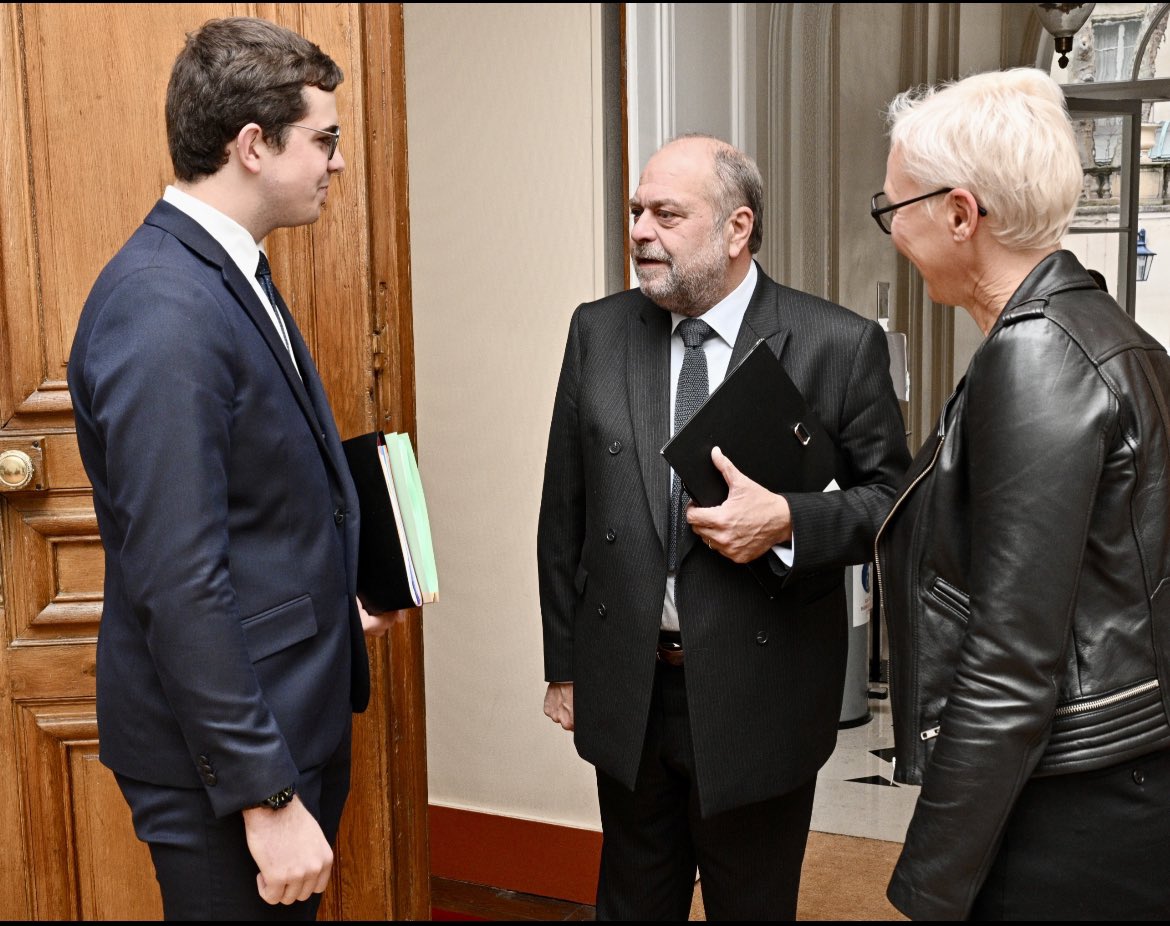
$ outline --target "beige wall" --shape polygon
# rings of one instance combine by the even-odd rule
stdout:
[[[578,303],[602,296],[599,18],[596,4],[409,4],[405,7],[407,113],[419,456],[436,548],[441,600],[424,610],[429,785],[432,803],[598,828],[592,768],[577,757],[570,736],[543,716],[542,640],[535,567],[535,533],[549,420],[570,314]]]

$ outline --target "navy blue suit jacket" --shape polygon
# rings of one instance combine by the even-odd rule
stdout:
[[[252,805],[331,756],[345,737],[352,710],[363,710],[369,698],[369,669],[355,598],[358,502],[316,368],[286,307],[281,306],[301,375],[294,368],[274,326],[248,280],[218,243],[193,219],[161,200],[98,278],[83,309],[67,369],[81,455],[92,489],[105,558],[105,599],[97,650],[97,706],[101,761],[119,774],[161,785],[206,789],[218,816]]]

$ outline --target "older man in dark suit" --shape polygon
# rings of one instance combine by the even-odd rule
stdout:
[[[311,357],[270,276],[261,242],[272,229],[316,221],[331,181],[343,169],[335,94],[342,72],[317,46],[287,29],[257,18],[214,20],[190,35],[174,66],[167,94],[167,128],[176,181],[98,278],[81,314],[67,371],[82,459],[89,477],[106,560],[104,609],[98,641],[97,706],[101,760],[113,770],[133,813],[136,832],[150,846],[167,918],[214,920],[312,919],[331,872],[332,846],[349,786],[351,715],[369,700],[369,672],[363,633],[385,634],[388,621],[366,614],[355,598],[358,504],[329,405]]]
[[[579,307],[572,317],[551,425],[538,532],[539,575],[544,632],[547,716],[574,733],[577,750],[596,767],[604,839],[596,905],[599,919],[687,919],[697,865],[709,919],[793,919],[818,769],[834,749],[848,649],[844,566],[865,562],[909,458],[881,327],[832,303],[776,284],[752,260],[761,243],[762,183],[754,161],[728,144],[707,136],[685,136],[667,144],[649,160],[632,200],[631,245],[640,287]],[[773,494],[742,474],[717,450],[712,457],[729,485],[728,500],[717,508],[684,507],[660,450],[670,436],[697,360],[712,390],[760,338],[765,340],[824,424],[836,447],[836,476],[823,492]],[[744,564],[766,555],[777,578],[772,596]],[[768,415],[770,396],[760,395],[754,414]]]

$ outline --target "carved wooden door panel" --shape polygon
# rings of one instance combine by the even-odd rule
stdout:
[[[110,772],[97,761],[94,654],[102,607],[103,559],[90,492],[78,455],[64,370],[80,309],[97,273],[144,217],[172,177],[165,139],[164,94],[170,67],[186,33],[211,17],[258,14],[297,29],[335,57],[347,76],[338,93],[347,170],[331,194],[328,210],[313,227],[277,232],[268,243],[275,273],[321,370],[344,438],[391,416],[395,429],[413,429],[413,368],[411,355],[400,4],[2,4],[0,8],[0,370],[0,781],[0,916],[9,919],[153,919],[162,913],[148,851],[133,835],[128,811]],[[332,919],[428,918],[429,898],[420,616],[414,613],[392,639],[371,646],[372,708],[355,722],[354,787],[339,839],[335,874],[320,915]]]

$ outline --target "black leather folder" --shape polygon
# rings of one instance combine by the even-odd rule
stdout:
[[[395,496],[393,484],[380,457],[379,446],[384,440],[381,432],[375,431],[344,440],[342,444],[360,501],[361,519],[358,554],[357,592],[364,606],[373,613],[416,607],[422,603],[417,591],[417,580],[412,582],[412,567]]]
[[[701,507],[716,507],[728,497],[728,486],[711,459],[711,449],[717,445],[738,469],[748,477],[773,492],[821,492],[835,476],[836,449],[823,425],[764,340],[760,339],[678,432],[660,451],[682,481],[692,499]],[[748,565],[773,597],[779,585],[769,562],[770,553]]]

